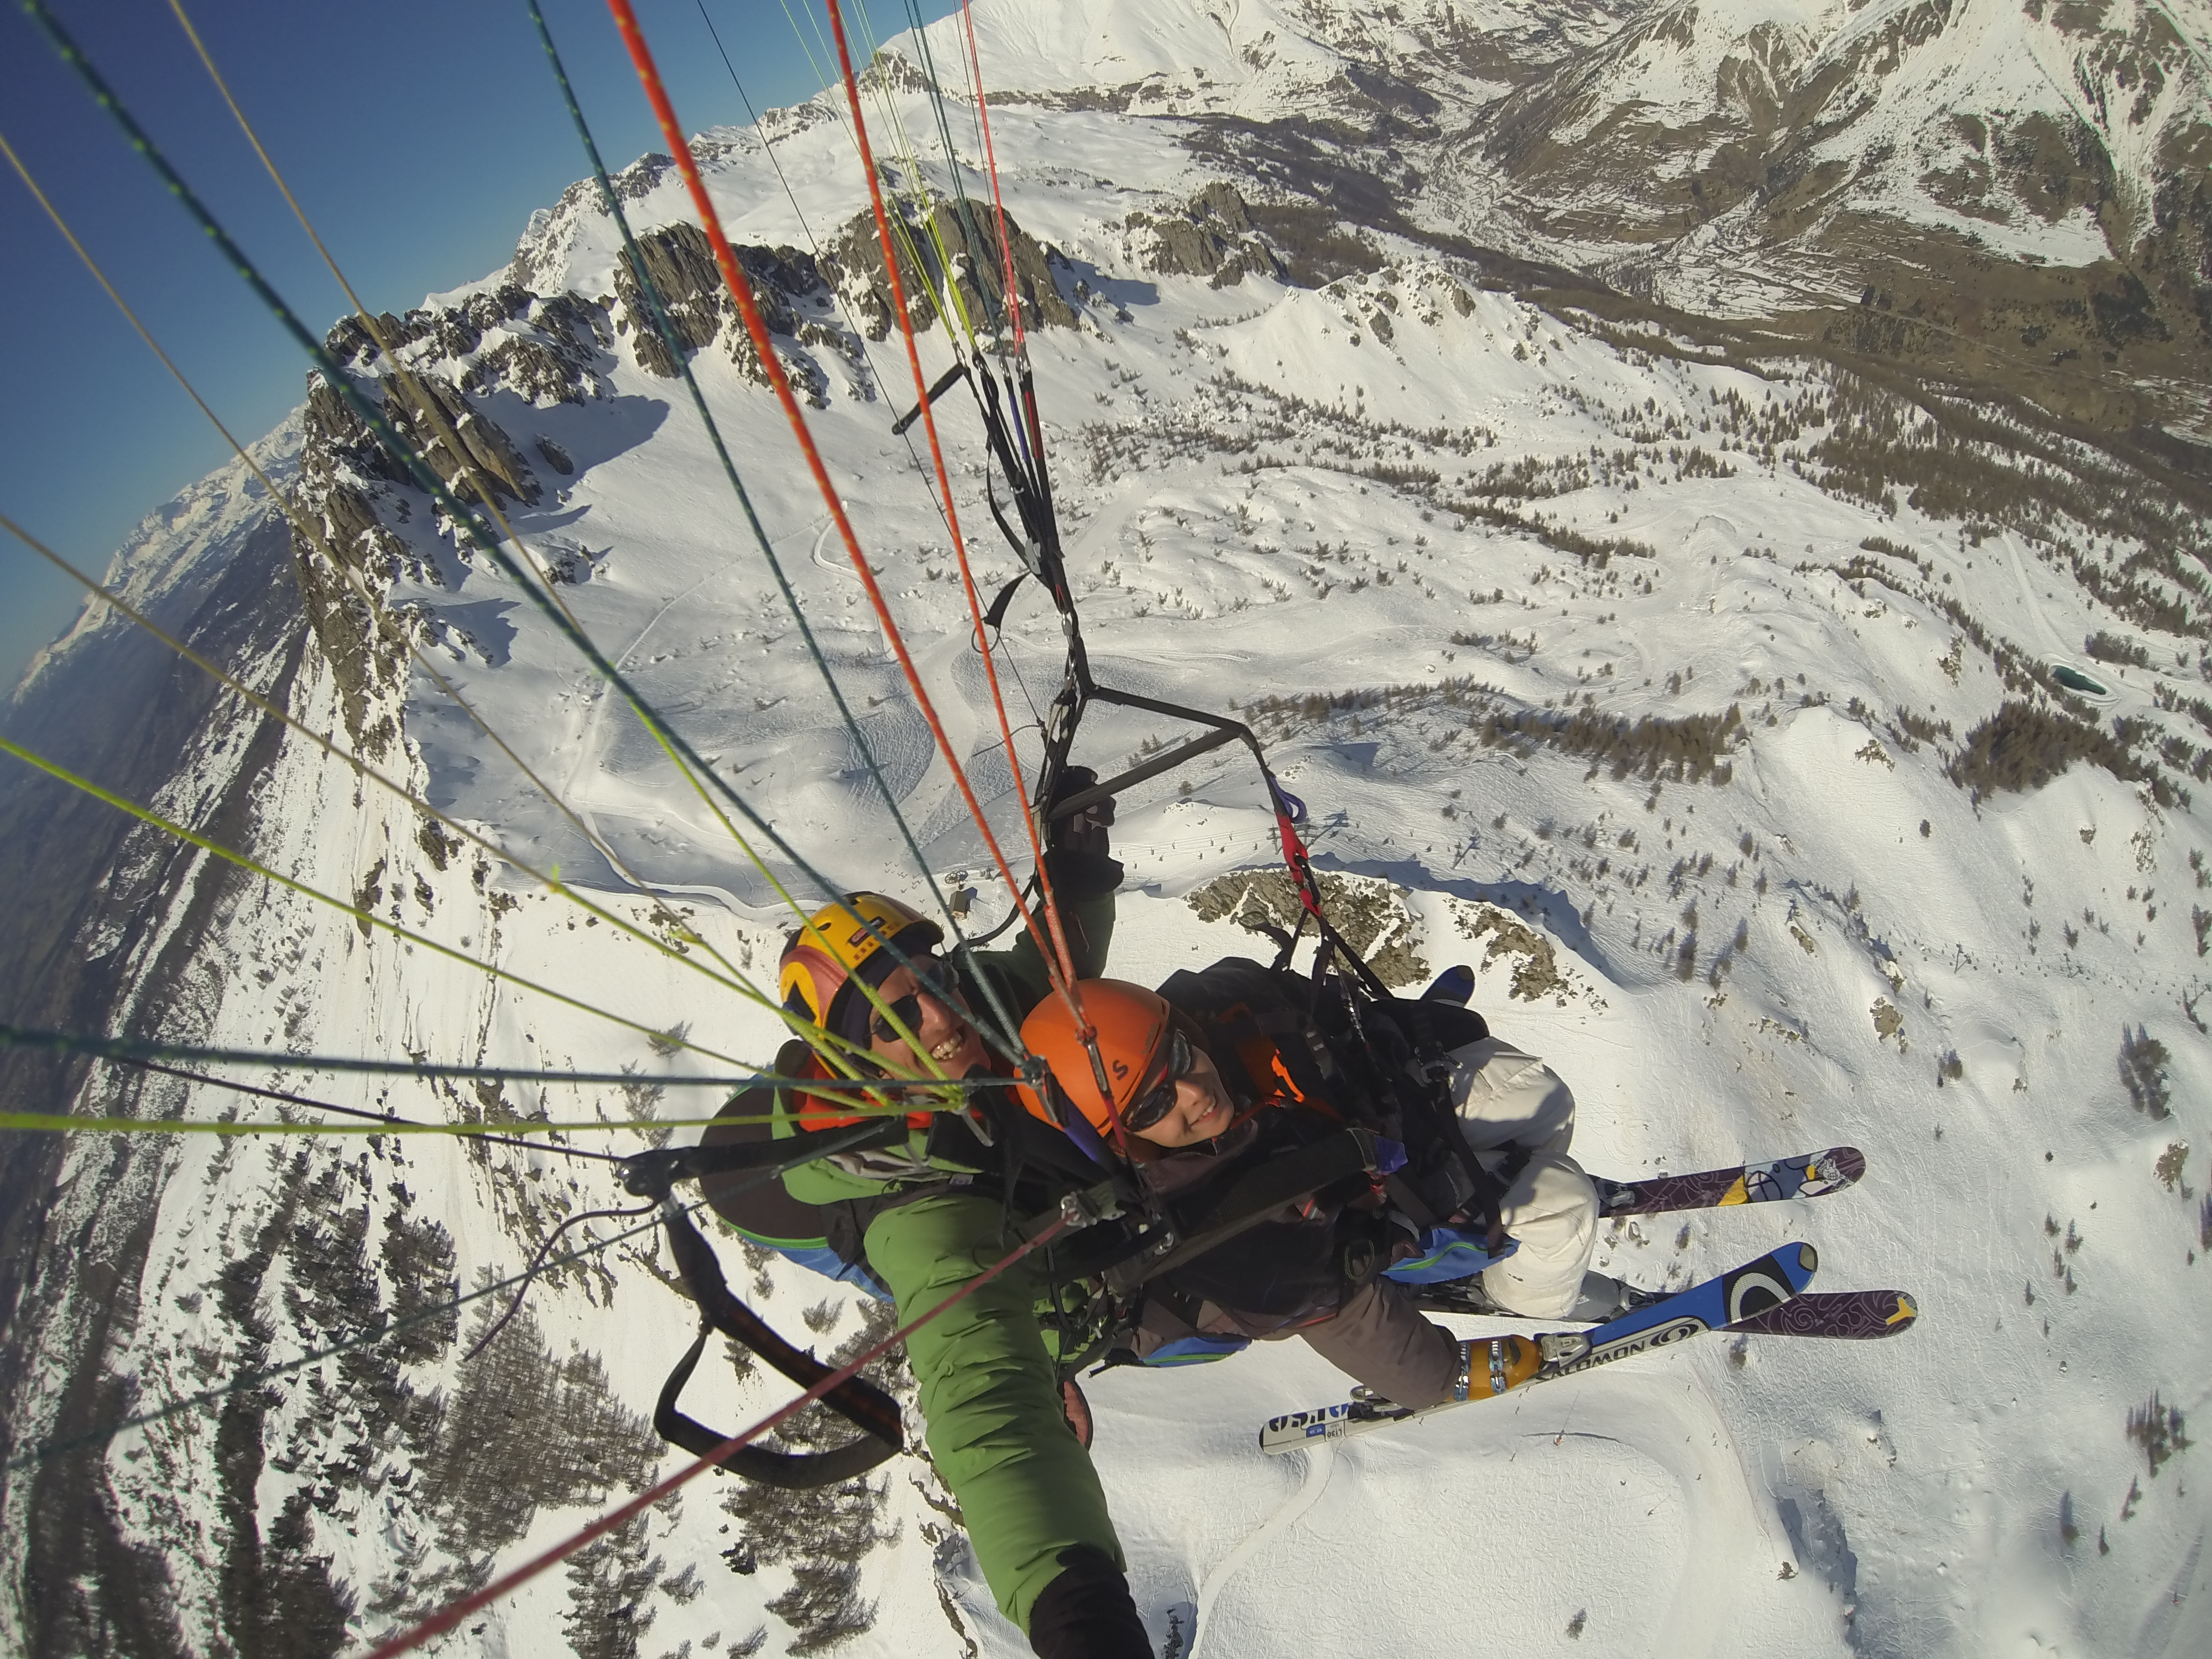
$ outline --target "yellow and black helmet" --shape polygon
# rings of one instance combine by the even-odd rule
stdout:
[[[943,939],[942,929],[902,903],[878,893],[850,893],[842,902],[826,906],[811,917],[808,927],[793,933],[780,959],[779,989],[788,1011],[861,1048],[866,1048],[869,1005],[854,981],[879,986],[906,959],[934,950]]]

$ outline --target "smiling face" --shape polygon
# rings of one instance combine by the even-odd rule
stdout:
[[[949,988],[944,991],[919,979],[911,969],[902,965],[882,982],[878,991],[885,1005],[896,1005],[902,999],[913,998],[917,1017],[904,1021],[929,1057],[927,1064],[904,1040],[885,1037],[871,1027],[870,1050],[892,1071],[927,1077],[939,1073],[956,1079],[988,1063],[983,1041],[968,1020],[966,1003],[959,992],[950,988],[950,969],[937,967]],[[934,958],[917,958],[933,963]]]
[[[1175,1083],[1175,1099],[1164,1117],[1144,1129],[1133,1131],[1139,1138],[1163,1148],[1179,1148],[1210,1139],[1225,1132],[1234,1119],[1234,1105],[1227,1089],[1210,1057],[1193,1044],[1190,1066]]]

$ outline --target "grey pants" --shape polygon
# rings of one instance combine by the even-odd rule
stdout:
[[[1425,1317],[1395,1282],[1377,1279],[1359,1288],[1333,1319],[1298,1328],[1297,1334],[1329,1363],[1390,1400],[1414,1408],[1439,1403],[1451,1397],[1458,1368],[1458,1338]]]
[[[1530,1149],[1527,1162],[1506,1194],[1502,1220],[1517,1250],[1483,1273],[1484,1291],[1502,1309],[1532,1318],[1561,1318],[1576,1305],[1597,1238],[1595,1188],[1568,1153],[1576,1108],[1571,1091],[1549,1066],[1492,1038],[1455,1051],[1452,1094],[1468,1142],[1480,1154],[1516,1147]],[[1459,1364],[1459,1340],[1424,1316],[1395,1282],[1376,1279],[1358,1291],[1333,1319],[1296,1332],[1329,1362],[1393,1401],[1416,1407],[1439,1403],[1451,1396]]]

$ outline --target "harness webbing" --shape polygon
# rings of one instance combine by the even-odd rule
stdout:
[[[657,1504],[787,1420],[928,1323],[939,1317],[1049,1242],[1061,1229],[1055,1225],[1036,1238],[1021,1244],[938,1304],[813,1385],[793,1400],[718,1446],[673,1475],[653,1486],[526,1563],[375,1649],[368,1659],[392,1659],[455,1627],[476,1611],[495,1601]]]
[[[823,1452],[787,1453],[747,1444],[723,1461],[732,1472],[764,1484],[793,1489],[835,1484],[865,1472],[904,1449],[900,1407],[889,1395],[858,1376],[836,1379],[832,1368],[791,1344],[731,1293],[716,1255],[681,1208],[664,1201],[665,1228],[677,1266],[701,1313],[700,1333],[665,1382],[656,1405],[654,1427],[663,1438],[700,1457],[710,1456],[733,1437],[707,1427],[680,1411],[677,1403],[711,1334],[718,1333],[738,1343],[804,1389],[828,1382],[819,1401],[864,1431],[859,1437]]]

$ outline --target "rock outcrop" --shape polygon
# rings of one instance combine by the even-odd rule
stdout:
[[[1281,278],[1286,274],[1284,264],[1255,227],[1242,195],[1226,181],[1216,181],[1198,192],[1177,214],[1157,216],[1141,211],[1130,214],[1124,223],[1139,236],[1139,260],[1149,268],[1164,274],[1207,276],[1215,289],[1237,285],[1248,273]]]
[[[669,326],[687,355],[718,342],[748,380],[763,386],[771,383],[700,227],[680,221],[638,238],[647,276],[666,313]],[[732,248],[769,335],[792,339],[795,347],[824,346],[848,360],[857,375],[861,355],[857,338],[836,320],[836,298],[810,255],[789,246],[738,246]],[[678,367],[665,340],[655,327],[635,275],[626,262],[617,267],[616,331],[629,339],[640,368],[664,378],[675,378]],[[779,362],[799,394],[816,407],[826,406],[829,382],[821,365],[805,349],[779,351]]]
[[[1015,285],[1026,328],[1076,326],[1076,313],[1060,290],[1054,273],[1067,264],[1059,251],[1029,236],[1012,214],[1005,215],[1006,238],[1000,240],[998,210],[981,204],[939,202],[927,218],[904,216],[896,232],[900,280],[907,296],[909,319],[917,331],[926,331],[938,319],[933,293],[953,287],[969,320],[980,331],[998,329],[1008,246],[1012,248]],[[823,261],[823,272],[854,306],[871,339],[885,339],[891,327],[890,287],[873,210],[855,215],[842,228]]]

